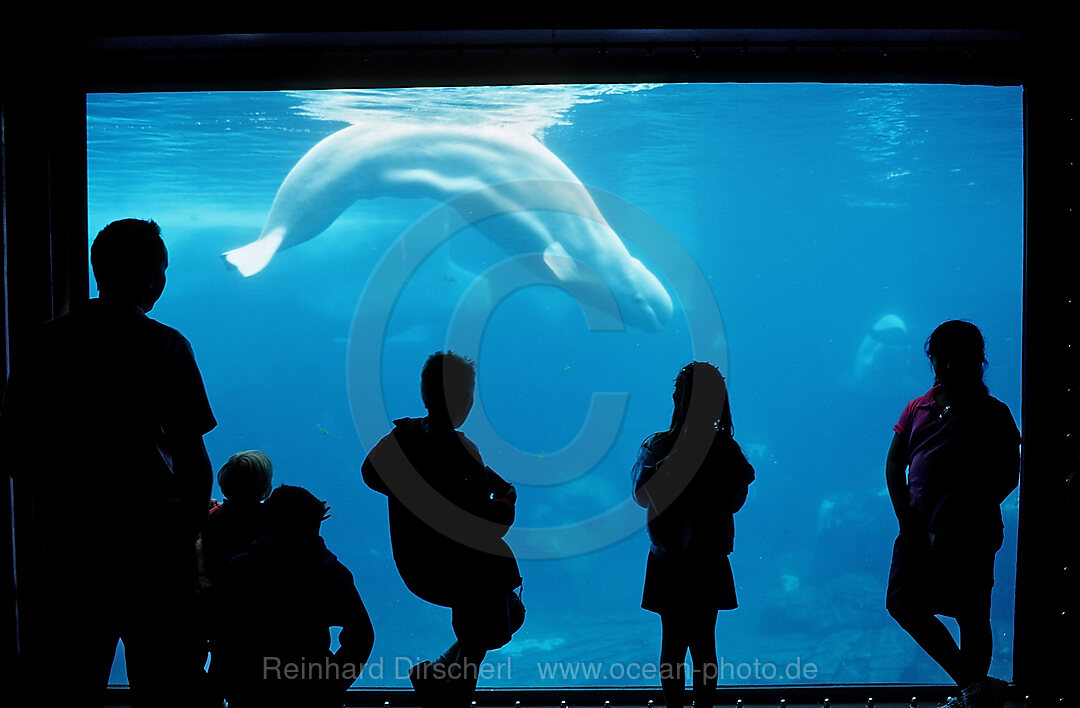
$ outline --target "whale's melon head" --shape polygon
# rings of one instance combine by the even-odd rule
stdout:
[[[631,258],[631,262],[627,267],[627,272],[614,288],[621,314],[626,324],[648,332],[659,332],[668,323],[673,311],[673,304],[670,296],[665,288],[651,271],[637,259]]]

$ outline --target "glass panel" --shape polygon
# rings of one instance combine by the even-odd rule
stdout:
[[[720,613],[716,632],[721,684],[947,682],[947,677],[887,615],[884,597],[895,525],[882,473],[892,426],[907,401],[925,392],[933,381],[921,344],[940,321],[961,317],[978,323],[987,339],[988,386],[1019,418],[1023,209],[1021,88],[935,85],[699,84],[382,90],[319,92],[92,95],[88,97],[89,223],[92,234],[116,217],[154,218],[170,250],[169,283],[152,316],[182,331],[193,343],[220,426],[206,438],[215,468],[240,449],[262,448],[275,462],[275,483],[300,483],[333,504],[322,532],[329,546],[353,572],[378,634],[369,673],[355,685],[406,687],[408,665],[441,652],[453,639],[448,611],[419,600],[403,586],[391,555],[385,499],[364,486],[359,465],[393,418],[423,415],[418,374],[427,354],[450,346],[478,362],[477,406],[463,427],[493,468],[519,486],[518,519],[508,539],[520,558],[528,620],[508,646],[489,654],[481,686],[657,685],[660,619],[640,606],[648,543],[644,511],[629,501],[630,471],[644,437],[669,425],[673,377],[691,359],[711,360],[728,375],[736,437],[758,472],[745,507],[738,513],[733,568],[740,608]],[[995,565],[993,674],[1010,678],[1017,505],[1015,493],[1005,504],[1006,540]],[[221,256],[258,239],[273,208],[309,239],[285,242],[260,271],[245,278]],[[299,159],[313,153],[327,161],[300,180],[311,191],[277,190]],[[626,327],[595,313],[611,303],[591,273],[611,284]],[[352,124],[352,141],[331,151],[316,145]],[[617,280],[632,255],[646,268]],[[493,185],[538,181],[509,195]],[[538,259],[545,238],[559,244]]]

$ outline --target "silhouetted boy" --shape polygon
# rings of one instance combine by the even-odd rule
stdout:
[[[264,503],[267,534],[229,562],[216,585],[216,606],[210,674],[216,688],[228,699],[230,708],[265,707],[341,708],[347,689],[359,675],[372,650],[374,635],[371,621],[348,569],[329,551],[319,533],[321,522],[329,517],[327,504],[301,487],[281,485]],[[338,651],[331,652],[330,627],[341,626]]]
[[[452,352],[431,354],[421,373],[421,395],[429,414],[423,418],[404,418],[394,421],[395,428],[372,449],[361,469],[369,487],[387,496],[392,546],[396,564],[407,587],[422,600],[452,608],[452,624],[457,640],[436,662],[422,662],[409,672],[422,705],[466,705],[475,689],[479,667],[487,651],[505,645],[524,620],[524,607],[516,590],[521,584],[517,563],[503,537],[514,520],[516,496],[515,488],[484,464],[476,446],[459,430],[472,408],[475,384],[474,363]]]
[[[195,629],[195,541],[207,515],[213,473],[201,437],[216,425],[190,345],[182,334],[146,316],[164,290],[167,252],[155,222],[129,219],[111,223],[96,236],[90,258],[101,296],[73,307],[72,312],[45,324],[19,360],[6,396],[2,423],[5,465],[19,489],[31,496],[32,517],[20,523],[20,593],[21,653],[32,669],[20,674],[30,680],[36,705],[101,705],[118,639],[123,639],[135,705],[198,706],[205,653]]]
[[[900,528],[894,547],[887,594],[887,609],[897,622],[948,673],[962,691],[947,704],[950,708],[1001,708],[1006,682],[988,676],[992,655],[991,601],[995,556],[1004,539],[1000,505],[1018,484],[1020,434],[1006,405],[991,396],[983,381],[984,341],[975,324],[951,320],[936,328],[924,346],[936,376],[932,390],[908,403],[897,422],[886,462],[887,485]],[[960,631],[959,645],[937,615],[955,617]]]

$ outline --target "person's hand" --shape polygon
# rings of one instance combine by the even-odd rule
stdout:
[[[497,497],[493,495],[491,500],[494,502],[500,503],[512,508],[515,506],[517,497],[516,488],[512,485],[508,485],[505,493]]]

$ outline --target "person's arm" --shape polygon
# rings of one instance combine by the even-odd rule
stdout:
[[[217,425],[192,348],[187,339],[173,330],[167,330],[168,334],[165,354],[160,367],[160,409],[163,413],[161,428],[164,434],[164,444],[172,458],[172,471],[177,490],[194,539],[202,529],[208,516],[210,499],[213,483],[213,469],[202,437]]]
[[[492,501],[502,506],[509,507],[511,516],[513,516],[513,510],[516,504],[517,496],[516,488],[492,470],[489,466],[485,466],[485,471],[492,483],[490,495]]]
[[[747,499],[749,486],[755,479],[755,471],[738,444],[732,438],[732,463],[735,468],[727,473],[735,477],[736,485],[731,496],[730,512],[733,514],[738,512],[744,505]]]
[[[644,508],[648,508],[650,504],[650,498],[646,486],[655,474],[658,467],[650,451],[649,443],[654,438],[649,438],[640,446],[638,457],[632,470],[633,498],[638,505]]]
[[[372,622],[352,579],[351,574],[347,574],[342,580],[340,591],[341,630],[338,637],[340,646],[334,654],[334,661],[341,671],[345,691],[351,685],[369,659],[374,644],[375,636]]]
[[[999,438],[1001,449],[991,463],[997,465],[998,473],[995,477],[994,499],[999,506],[1018,486],[1021,460],[1020,453],[1021,437],[1010,413],[1006,410],[1002,417],[1006,420]]]
[[[173,450],[173,471],[184,510],[193,539],[197,537],[205,524],[208,515],[213,479],[212,466],[202,436],[198,434],[187,434],[174,441]]]
[[[741,510],[745,503],[748,497],[749,481],[736,489],[731,501],[730,512],[733,514]]]
[[[981,437],[971,451],[972,459],[970,477],[965,478],[965,484],[961,492],[964,498],[981,505],[1000,506],[1018,485],[1020,465],[1020,434],[1007,407],[993,399],[989,399],[977,422],[981,429]]]
[[[1020,460],[1020,448],[1018,442],[1004,450],[1000,460],[1001,474],[998,487],[996,491],[996,501],[999,506],[1016,488],[1019,482]]]
[[[906,529],[910,516],[910,502],[909,491],[906,474],[909,456],[907,440],[901,435],[895,433],[888,451],[885,468],[885,473],[887,485],[894,512],[898,521],[901,533]]]
[[[747,500],[748,494],[748,485],[744,485],[737,489],[732,497],[729,509],[729,513],[734,514],[741,510]]]
[[[490,496],[492,500],[512,507],[516,504],[517,494],[516,489],[513,484],[505,480],[499,475],[489,466],[484,466],[484,472],[490,492]]]
[[[363,478],[368,487],[377,492],[389,496],[389,489],[380,473],[388,473],[388,457],[387,450],[389,445],[395,443],[391,439],[392,433],[379,441],[366,457],[361,468]]]
[[[504,536],[515,521],[517,492],[514,486],[505,480],[487,465],[483,470],[483,498],[475,500],[475,513],[487,520],[496,524],[501,527],[500,536]]]

